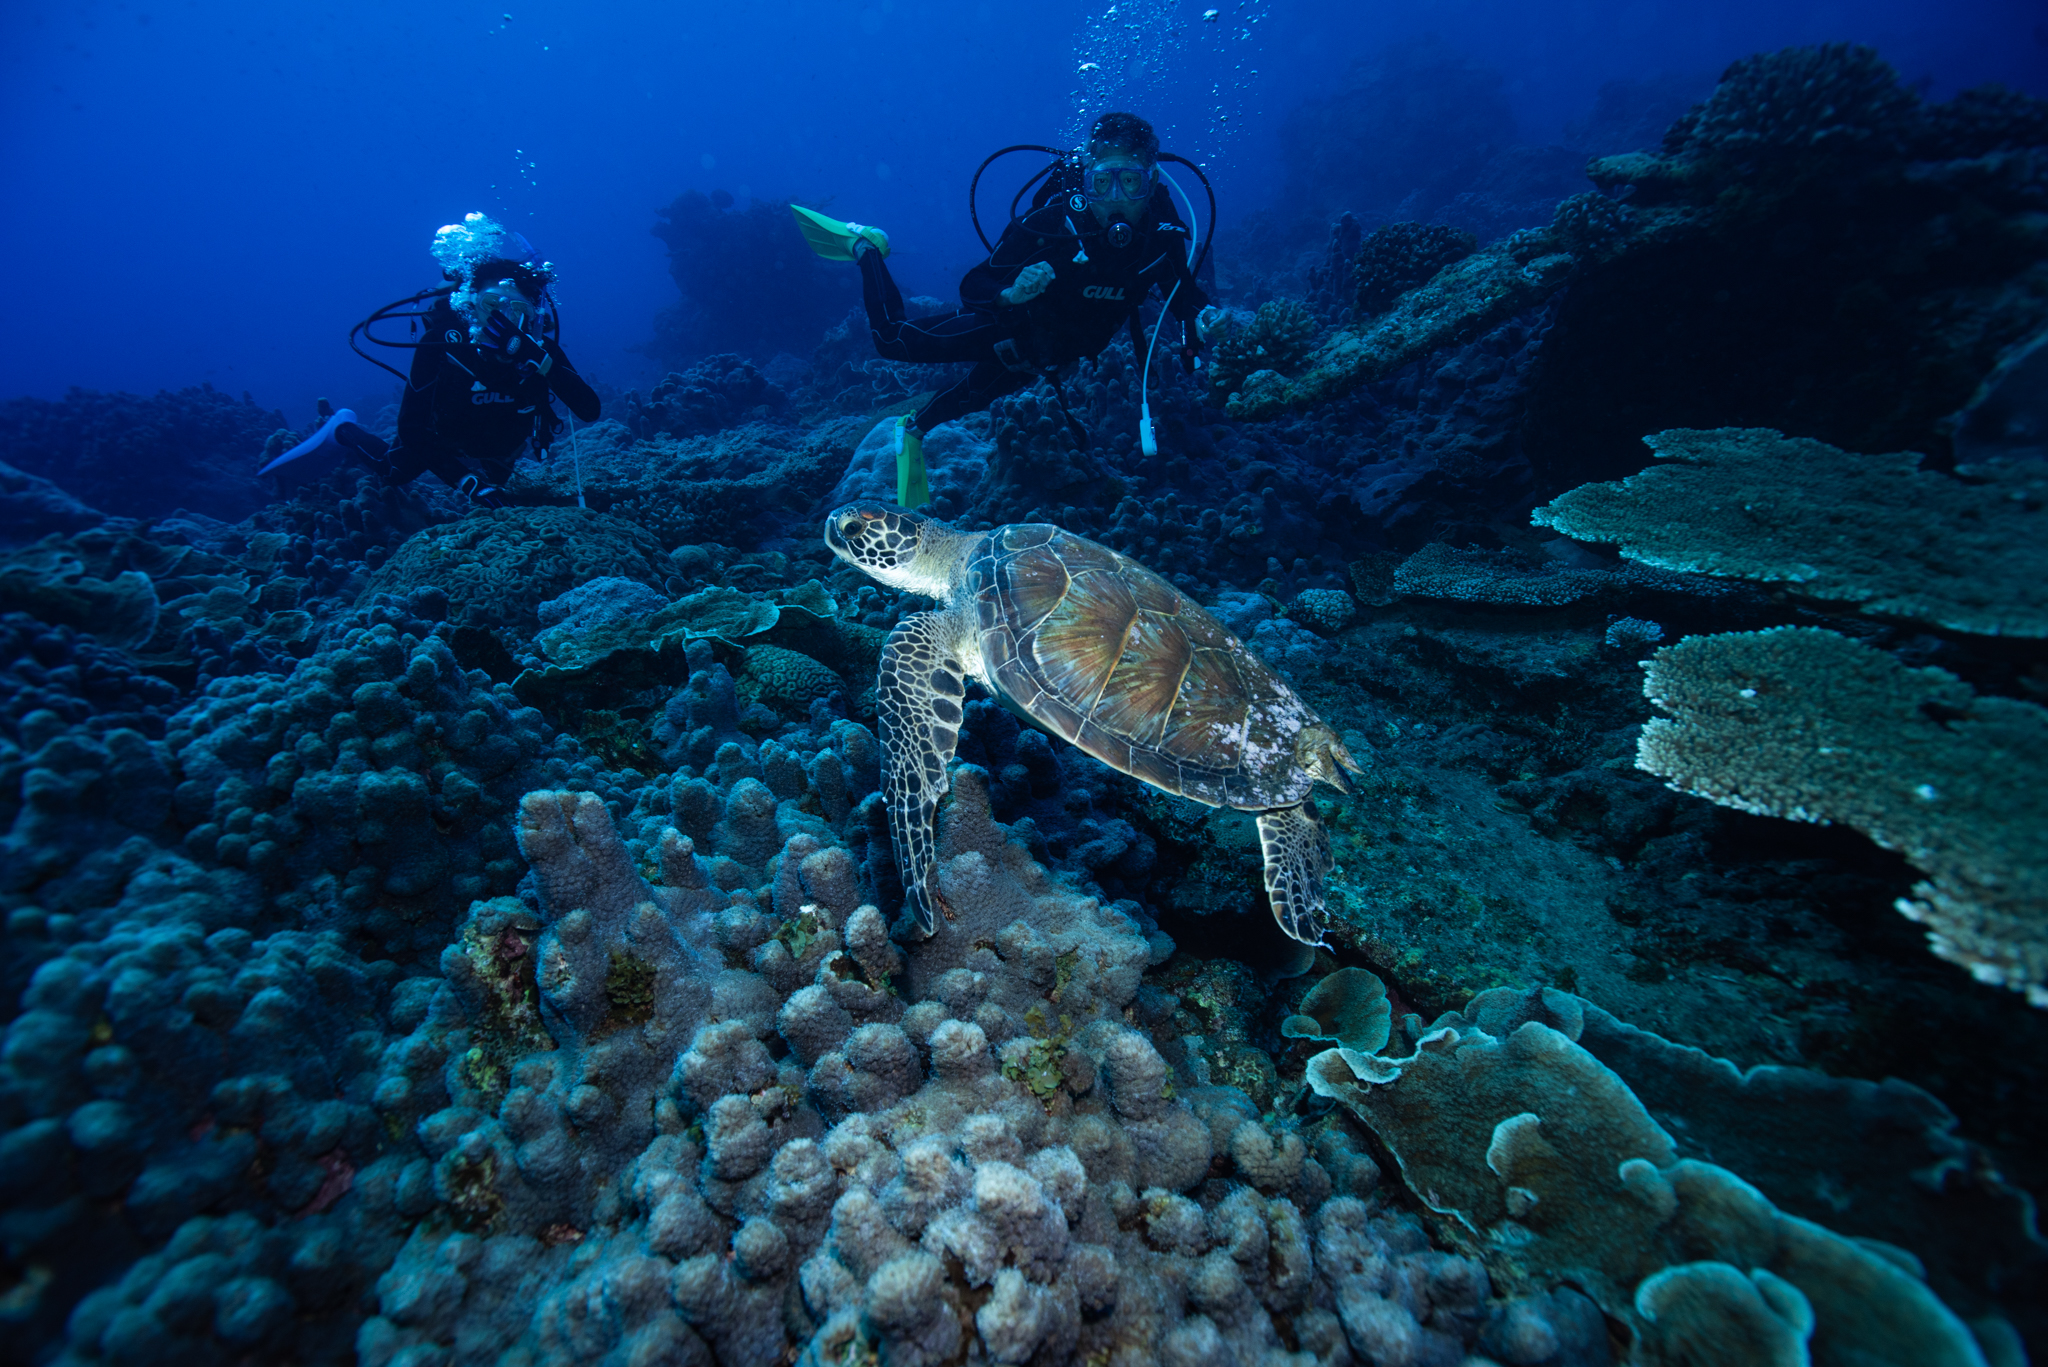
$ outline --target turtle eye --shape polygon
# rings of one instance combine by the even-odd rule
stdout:
[[[840,521],[839,531],[842,537],[850,540],[861,529],[862,519],[858,514],[849,514]]]

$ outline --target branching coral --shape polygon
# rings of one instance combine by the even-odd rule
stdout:
[[[1237,323],[1216,340],[1210,367],[1209,383],[1212,401],[1220,402],[1243,385],[1247,377],[1262,370],[1291,375],[1309,354],[1319,328],[1316,317],[1301,301],[1277,298],[1262,304],[1250,321]]]
[[[1620,482],[1582,485],[1534,512],[1533,521],[1582,540],[1613,543],[1630,559],[1652,567],[1742,578],[1777,585],[1819,602],[1961,631],[2048,637],[2048,477],[2036,462],[1996,459],[1956,477],[1918,470],[1918,454],[1854,455],[1821,442],[1785,437],[1770,429],[1669,430],[1644,439],[1664,463]]]
[[[2025,991],[2038,1006],[2048,1004],[2048,817],[2032,759],[2048,752],[2048,709],[2008,699],[1978,696],[1946,670],[1908,668],[1877,649],[1817,628],[1784,629],[1689,638],[1652,656],[1644,685],[1646,697],[1671,716],[1644,726],[1637,763],[1680,788],[1728,806],[1790,819],[1848,824],[1904,855],[1930,876],[1899,909],[1929,927],[1933,951],[1970,969],[1978,978]]]

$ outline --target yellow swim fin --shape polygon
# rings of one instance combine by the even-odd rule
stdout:
[[[897,501],[899,506],[913,510],[931,502],[921,435],[913,425],[910,416],[899,418],[896,434],[897,480]]]
[[[886,258],[890,250],[887,234],[879,228],[836,220],[791,203],[790,208],[808,244],[816,254],[827,260],[850,261],[855,259],[853,244],[863,238]]]

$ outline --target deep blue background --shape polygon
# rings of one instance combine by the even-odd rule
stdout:
[[[1430,32],[1505,77],[1525,141],[1553,141],[1609,78],[1716,72],[1733,57],[1788,44],[1845,39],[1868,42],[1937,97],[1987,79],[2048,95],[2048,20],[2026,0],[1746,0],[1708,5],[1667,0],[1452,0],[1406,4],[1221,0],[1217,22],[1201,22],[1207,4],[1054,0],[1004,4],[932,0],[764,0],[735,4],[528,3],[497,5],[356,0],[349,4],[144,0],[69,5],[16,0],[0,7],[0,258],[7,266],[0,395],[58,396],[69,386],[146,391],[207,381],[306,421],[316,394],[374,409],[392,389],[344,348],[345,331],[370,308],[435,281],[428,245],[435,227],[479,207],[524,230],[561,269],[566,343],[585,371],[616,384],[646,384],[659,370],[634,350],[675,297],[652,212],[686,188],[829,201],[839,213],[889,228],[906,289],[945,295],[978,251],[964,212],[965,182],[982,155],[1005,142],[1071,139],[1083,110],[1130,104],[1156,118],[1168,145],[1206,160],[1224,198],[1224,219],[1270,204],[1280,182],[1275,131],[1282,114],[1388,43]]]

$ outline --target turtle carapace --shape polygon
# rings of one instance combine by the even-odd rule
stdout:
[[[1045,728],[1126,774],[1197,802],[1256,812],[1271,906],[1282,931],[1305,944],[1321,943],[1329,843],[1304,801],[1318,779],[1347,790],[1342,771],[1363,772],[1329,727],[1232,633],[1160,576],[1116,552],[1047,524],[1014,524],[970,534],[888,506],[857,503],[837,510],[826,520],[825,541],[834,553],[882,583],[935,598],[939,608],[907,618],[890,633],[881,655],[876,694],[884,762],[883,793],[906,897],[927,934],[943,906],[937,878],[935,817],[962,722],[965,681],[974,677]]]

